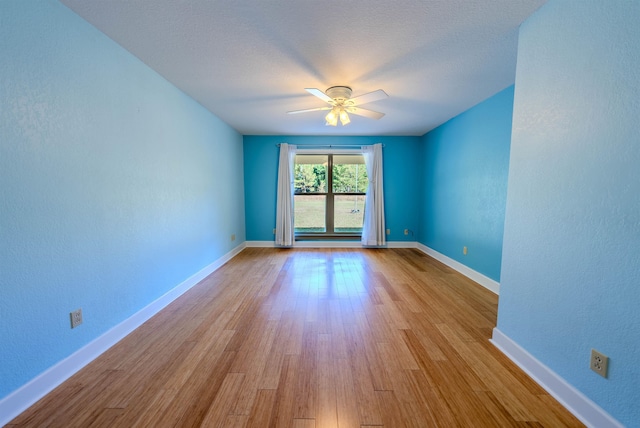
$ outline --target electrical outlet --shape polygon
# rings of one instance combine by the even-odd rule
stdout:
[[[391,230],[390,229],[386,229],[386,234],[389,235],[391,234]]]
[[[404,235],[409,235],[409,230],[407,229],[404,230]]]
[[[590,368],[595,372],[602,376],[602,377],[607,378],[608,362],[609,358],[605,355],[599,352],[594,349],[591,350]]]
[[[77,310],[70,313],[71,329],[75,328],[82,324],[83,320],[82,314],[82,310],[81,308]]]
[[[273,233],[275,236],[276,232],[276,228],[273,229]]]
[[[467,255],[468,253],[468,249],[465,245],[463,248],[463,255]]]
[[[232,234],[231,237],[231,241],[235,241],[236,237],[235,234]]]

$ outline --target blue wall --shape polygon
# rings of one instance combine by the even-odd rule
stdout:
[[[386,237],[390,241],[415,241],[415,235],[403,235],[404,229],[417,231],[420,191],[417,179],[419,175],[419,163],[420,137],[324,137],[302,136],[244,136],[246,223],[247,241],[274,241],[273,228],[275,227],[277,170],[279,149],[276,144],[283,142],[300,146],[309,145],[368,145],[378,143],[384,144],[383,153],[386,228],[391,230],[391,234]]]
[[[111,40],[56,1],[9,1],[0,2],[0,227],[0,399],[128,317],[244,241],[244,226],[242,137]],[[82,307],[85,323],[71,331],[68,312]],[[229,239],[232,233],[237,235],[235,243]]]
[[[515,97],[511,87],[421,137],[289,137],[240,135],[57,1],[5,1],[0,3],[0,235],[0,399],[116,325],[246,239],[254,241],[273,241],[278,143],[350,145],[384,143],[386,214],[391,241],[415,241],[416,237],[402,235],[403,229],[419,230],[418,241],[502,283],[497,328],[629,427],[639,426],[640,285],[640,168],[640,82],[640,2],[551,1],[525,22],[521,28]],[[611,357],[609,379],[602,379],[587,368],[592,346]],[[75,330],[69,328],[69,312],[82,306],[86,323]],[[513,102],[513,140],[509,159]],[[508,193],[504,184],[509,163]]]
[[[640,2],[585,0],[580,2],[568,1],[550,1],[524,23],[520,31],[509,178],[498,321],[498,329],[509,337],[628,427],[640,427],[640,102]],[[589,370],[589,358],[591,347],[610,357],[609,376],[606,380]]]
[[[513,87],[509,87],[428,133],[423,137],[421,189],[424,193],[420,210],[420,229],[418,241],[430,248],[455,260],[496,281],[500,281],[501,257],[510,145],[513,98]],[[468,255],[463,255],[463,246],[468,247]]]

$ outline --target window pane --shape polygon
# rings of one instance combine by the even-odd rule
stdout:
[[[363,222],[365,199],[365,195],[336,195],[334,198],[334,232],[361,232],[363,227]]]
[[[299,233],[318,232],[326,232],[326,222],[325,218],[326,208],[326,195],[294,195],[294,231]]]
[[[368,179],[364,159],[362,155],[334,155],[333,162],[333,193],[365,193],[368,186]]]
[[[327,193],[327,175],[328,155],[296,155],[295,159],[294,174],[294,181],[295,193]]]

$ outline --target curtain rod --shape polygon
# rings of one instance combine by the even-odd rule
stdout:
[[[355,147],[356,148],[360,148],[363,146],[370,145],[368,144],[362,144],[360,145],[297,145],[297,148],[302,148],[300,149],[309,148],[351,148]],[[277,143],[275,147],[280,147],[281,143]],[[383,143],[382,145],[383,149],[385,146]]]

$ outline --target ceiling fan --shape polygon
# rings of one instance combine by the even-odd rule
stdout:
[[[316,111],[324,111],[329,110],[329,112],[325,117],[326,125],[331,126],[337,126],[338,118],[343,126],[350,123],[349,113],[378,120],[385,115],[382,113],[360,107],[363,104],[380,100],[389,96],[381,89],[351,98],[352,90],[349,86],[333,86],[323,92],[315,88],[305,88],[306,91],[331,105],[323,107],[293,111],[289,111],[288,114],[295,114]]]

